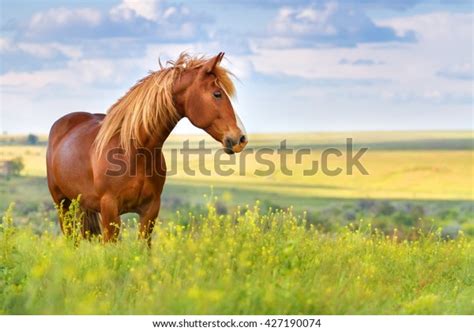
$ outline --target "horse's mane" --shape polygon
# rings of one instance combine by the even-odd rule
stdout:
[[[152,72],[147,76],[140,80],[121,98],[109,108],[95,140],[95,150],[100,155],[111,139],[119,133],[120,145],[127,154],[132,147],[142,146],[144,142],[140,140],[145,136],[155,135],[160,128],[172,127],[177,123],[180,117],[174,105],[172,93],[174,83],[183,71],[200,67],[209,59],[204,57],[192,57],[186,53],[181,53],[176,61],[169,61],[163,66],[160,61],[160,70]],[[235,88],[230,78],[231,72],[218,65],[214,69],[217,84],[230,96],[235,95]]]

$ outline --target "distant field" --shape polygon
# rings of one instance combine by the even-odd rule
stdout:
[[[393,133],[337,133],[310,134],[306,136],[299,134],[281,135],[286,141],[288,147],[311,147],[311,154],[303,156],[301,164],[296,162],[294,154],[288,157],[288,168],[294,172],[290,177],[280,171],[280,156],[275,154],[264,156],[276,165],[276,169],[270,176],[257,176],[254,171],[267,169],[264,165],[256,163],[255,154],[245,156],[245,167],[240,167],[243,156],[239,155],[234,157],[234,165],[221,168],[234,170],[234,176],[217,176],[214,167],[214,155],[206,156],[206,168],[212,172],[207,176],[196,172],[196,176],[187,175],[183,170],[182,158],[178,158],[175,164],[168,150],[182,147],[182,142],[189,137],[175,136],[167,143],[165,150],[169,170],[175,165],[178,173],[168,178],[168,182],[178,185],[210,185],[243,189],[305,197],[357,198],[378,199],[421,199],[470,200],[474,198],[473,183],[474,165],[472,143],[472,134],[468,132],[417,132],[411,133],[395,132]],[[334,177],[326,175],[321,172],[311,176],[304,176],[303,171],[310,168],[312,161],[320,161],[322,152],[326,147],[336,146],[345,154],[345,137],[353,137],[355,151],[361,146],[370,148],[360,160],[370,175],[363,175],[356,168],[351,176],[346,174],[345,157],[330,156],[328,168],[333,169],[340,167],[344,172]],[[24,175],[45,177],[45,146],[0,146],[0,159],[10,159],[17,156],[23,156],[25,163]],[[257,150],[263,147],[275,147],[279,145],[279,135],[256,135],[250,137],[251,142],[247,148]],[[191,156],[189,166],[193,171],[199,169],[197,156]],[[193,136],[191,140],[191,147],[198,148],[197,140],[204,138]],[[206,138],[206,144],[217,149],[217,144]],[[233,159],[224,155],[223,159]],[[419,146],[426,146],[423,151]],[[245,168],[245,173],[238,173]]]
[[[433,220],[455,231],[461,229],[474,234],[473,210],[471,206],[474,199],[474,156],[472,132],[362,132],[358,133],[267,134],[251,135],[248,149],[257,149],[278,146],[281,140],[286,140],[287,147],[311,148],[311,154],[303,156],[301,164],[297,164],[294,155],[288,156],[288,166],[294,173],[289,177],[279,170],[280,160],[278,154],[264,156],[275,163],[276,171],[268,176],[257,176],[254,171],[267,169],[255,161],[255,154],[245,155],[245,174],[240,175],[242,155],[234,156],[234,164],[223,169],[233,169],[235,173],[230,176],[219,176],[214,171],[214,155],[206,156],[205,165],[212,172],[208,177],[198,173],[193,177],[184,173],[182,158],[174,164],[171,154],[172,148],[182,148],[183,141],[189,140],[191,148],[197,148],[199,139],[206,139],[206,145],[216,150],[221,146],[204,136],[171,136],[165,147],[168,169],[176,166],[177,174],[168,177],[163,196],[163,206],[160,216],[168,219],[178,210],[190,210],[203,205],[203,196],[213,194],[218,196],[223,207],[228,211],[239,205],[253,204],[258,199],[265,207],[286,208],[292,205],[298,211],[308,211],[314,220],[322,224],[347,223],[360,218],[378,220],[379,227],[390,224],[389,229],[401,224],[408,226],[418,225],[418,219]],[[24,178],[13,178],[3,183],[0,192],[0,208],[5,209],[11,201],[17,201],[17,212],[21,215],[34,216],[37,210],[44,217],[55,217],[45,179],[45,156],[46,148],[44,144],[32,146],[16,143],[22,141],[22,137],[16,137],[7,144],[0,145],[0,160],[7,160],[21,155],[25,163]],[[337,176],[327,176],[320,171],[312,176],[304,176],[303,171],[315,160],[320,160],[322,151],[329,147],[338,147],[344,154],[346,137],[352,137],[355,151],[361,146],[370,148],[360,160],[370,175],[363,175],[356,168],[351,176],[344,172]],[[343,157],[330,156],[328,168],[340,167],[345,171],[346,165]],[[198,156],[191,156],[189,163],[191,169],[198,170]]]

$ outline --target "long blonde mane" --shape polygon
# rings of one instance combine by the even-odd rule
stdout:
[[[142,140],[144,136],[158,135],[160,130],[173,127],[179,121],[180,117],[174,105],[172,92],[174,82],[184,71],[200,67],[209,59],[202,57],[192,57],[186,53],[181,53],[176,61],[168,61],[164,66],[160,65],[160,70],[152,72],[134,85],[126,94],[110,107],[105,117],[95,140],[95,150],[100,155],[113,137],[119,134],[120,145],[127,154],[133,146],[138,147],[144,144]],[[235,95],[235,88],[230,77],[231,73],[217,64],[214,71],[216,82],[229,96]]]

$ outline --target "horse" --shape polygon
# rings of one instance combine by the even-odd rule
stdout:
[[[139,81],[104,114],[81,112],[70,113],[57,120],[50,129],[46,158],[48,187],[53,200],[63,211],[67,211],[72,200],[80,196],[80,207],[83,212],[82,236],[101,236],[104,242],[117,240],[121,224],[120,215],[131,211],[139,215],[139,237],[151,243],[151,236],[160,208],[161,195],[166,177],[166,164],[161,148],[178,121],[185,117],[196,127],[202,129],[222,145],[227,154],[240,153],[248,143],[244,127],[233,108],[231,98],[236,94],[230,71],[220,65],[225,53],[221,52],[215,57],[192,56],[182,52],[177,60],[168,62]],[[131,171],[113,172],[111,168],[117,167],[117,162]],[[62,232],[66,234],[67,230],[60,216],[59,221]]]

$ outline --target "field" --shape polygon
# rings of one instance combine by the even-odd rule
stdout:
[[[48,231],[36,236],[29,230],[9,229],[5,218],[1,246],[2,276],[0,306],[2,313],[20,314],[288,314],[474,314],[473,298],[474,294],[473,279],[474,267],[472,242],[463,237],[453,241],[443,241],[434,233],[410,242],[387,237],[368,228],[355,230],[345,229],[334,235],[323,234],[310,227],[289,212],[267,213],[261,214],[257,207],[238,215],[218,216],[215,209],[209,205],[208,215],[189,219],[187,215],[157,229],[151,251],[137,241],[135,232],[126,227],[121,241],[117,244],[104,246],[94,242],[81,242],[77,248],[73,242],[60,238]]]
[[[474,212],[472,208],[474,180],[473,138],[471,132],[362,132],[358,133],[341,133],[266,135],[251,135],[249,148],[258,149],[278,146],[282,139],[293,148],[306,148],[310,151],[299,164],[293,155],[288,160],[288,167],[294,171],[290,177],[281,172],[279,155],[267,156],[277,167],[269,176],[258,176],[254,171],[264,169],[250,153],[246,158],[246,167],[241,166],[242,156],[235,157],[232,176],[217,176],[212,155],[207,155],[204,163],[212,174],[190,176],[184,172],[182,159],[176,162],[176,174],[167,179],[160,218],[150,251],[136,239],[135,214],[124,215],[122,237],[116,244],[104,245],[93,240],[77,242],[59,235],[55,213],[45,182],[45,147],[43,138],[35,145],[25,145],[21,137],[3,137],[0,141],[0,161],[21,156],[26,165],[20,177],[0,178],[0,208],[6,210],[12,201],[16,205],[3,219],[0,235],[0,312],[6,314],[16,313],[61,314],[241,314],[474,314]],[[313,160],[320,160],[324,150],[331,147],[340,148],[342,157],[331,156],[330,168],[342,167],[344,173],[329,177],[322,172],[306,177],[302,173]],[[361,147],[370,148],[360,160],[370,174],[364,175],[355,169],[353,175],[347,175],[344,157],[346,136],[354,139],[354,151]],[[173,160],[171,149],[180,147],[184,137],[175,136],[166,145],[167,160]],[[193,155],[187,164],[197,170],[198,158]],[[191,145],[197,148],[200,137],[191,137]],[[214,150],[218,145],[208,142]]]

